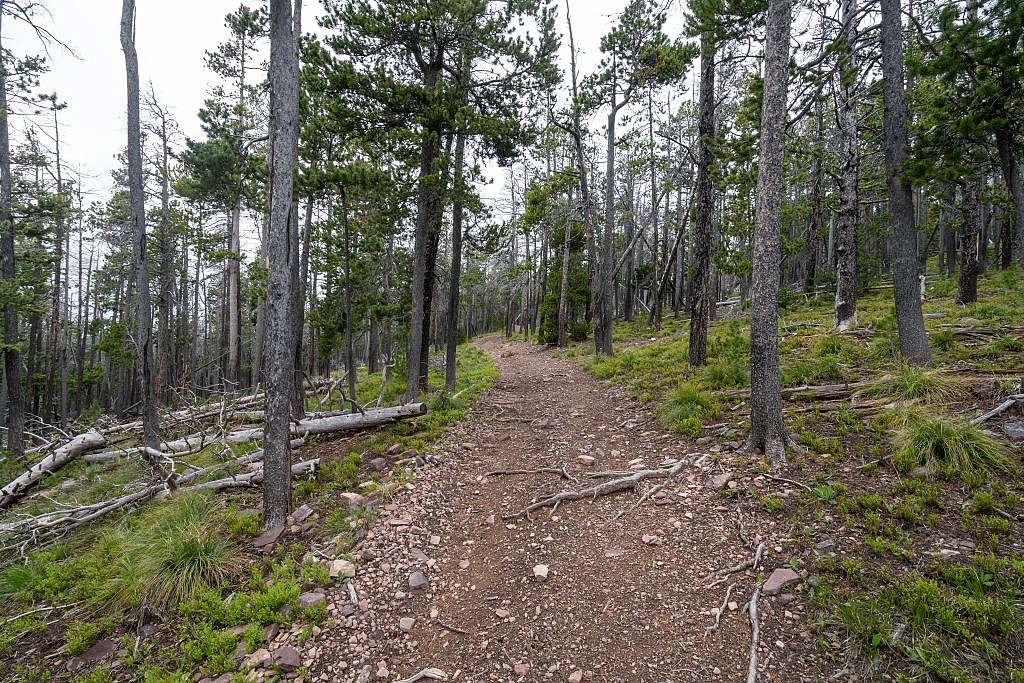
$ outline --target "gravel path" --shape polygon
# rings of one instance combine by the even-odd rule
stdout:
[[[532,344],[485,338],[477,342],[498,362],[501,378],[474,408],[469,420],[451,432],[437,450],[445,456],[440,465],[420,468],[411,487],[386,505],[359,548],[354,605],[348,587],[334,588],[327,597],[328,619],[302,647],[308,681],[397,681],[432,667],[459,681],[745,681],[752,632],[744,607],[758,581],[786,563],[787,532],[768,519],[745,519],[747,543],[740,539],[728,487],[759,487],[758,473],[728,472],[732,444],[697,445],[658,426],[652,415],[627,399],[621,390],[599,383],[578,367]],[[760,598],[760,681],[823,681],[834,671],[806,626],[804,585],[798,581],[775,596]],[[530,519],[503,520],[540,495],[579,487],[556,473],[483,476],[498,469],[564,468],[587,486],[586,472],[659,467],[682,459],[688,462],[679,475],[655,497],[630,511],[638,496],[627,491],[538,511]],[[767,541],[763,565],[757,573],[743,570],[712,588],[714,570],[749,559],[759,541]],[[730,584],[734,585],[717,631],[706,636]],[[641,493],[661,481],[652,479],[640,484]]]

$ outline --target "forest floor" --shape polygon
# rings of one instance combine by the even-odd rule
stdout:
[[[440,465],[418,472],[413,490],[386,506],[361,547],[358,573],[352,583],[359,605],[353,609],[347,586],[328,593],[328,614],[338,616],[338,627],[326,628],[306,643],[311,658],[310,681],[405,679],[426,668],[438,668],[454,680],[736,681],[746,679],[752,631],[745,608],[759,577],[787,564],[790,531],[770,519],[749,515],[739,527],[736,506],[722,497],[724,468],[706,455],[731,450],[736,443],[701,448],[664,428],[621,389],[602,385],[578,366],[532,344],[487,337],[478,342],[498,363],[500,378],[471,411],[469,420],[451,432],[441,448],[448,453]],[[760,597],[759,681],[823,681],[831,671],[802,618],[806,610],[804,581],[797,579],[776,595]],[[587,475],[597,471],[655,468],[685,461],[679,474],[643,506],[631,490],[536,511],[529,517],[506,520],[540,495],[577,487],[557,472],[561,469],[587,486]],[[766,542],[761,565],[718,580],[715,571],[750,559],[761,540]],[[489,474],[501,470],[543,470],[526,474]],[[723,604],[718,630],[706,634]],[[762,486],[765,478],[754,476],[742,481]],[[547,568],[546,579],[534,575],[538,564]],[[643,488],[664,482],[664,477],[645,481]]]
[[[911,368],[900,362],[890,289],[872,288],[858,298],[859,325],[843,334],[833,332],[830,296],[785,296],[780,331],[784,418],[798,444],[782,471],[771,471],[761,455],[738,450],[749,426],[749,325],[742,310],[722,310],[710,329],[707,366],[687,365],[687,320],[667,317],[658,328],[634,322],[615,325],[616,356],[596,359],[588,341],[555,351],[528,341],[485,337],[460,347],[456,390],[443,392],[443,376],[433,367],[426,416],[341,437],[312,439],[294,457],[321,459],[314,476],[294,481],[295,515],[273,540],[260,530],[260,490],[183,494],[121,511],[44,547],[18,546],[0,565],[0,681],[194,683],[373,681],[447,680],[680,682],[745,680],[756,645],[757,681],[1024,681],[1024,417],[1024,276],[1014,270],[985,273],[978,303],[958,306],[953,278],[930,279],[924,308],[936,369]],[[138,457],[93,463],[77,461],[49,477],[0,521],[98,501],[151,485],[150,475]],[[401,373],[360,375],[359,403],[397,403],[404,390]],[[188,456],[193,470],[241,454],[210,447]],[[518,515],[538,500],[595,486],[605,490]],[[310,409],[330,398],[310,396]]]

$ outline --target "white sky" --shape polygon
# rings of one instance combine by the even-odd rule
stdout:
[[[75,56],[57,46],[50,49],[50,72],[42,77],[41,92],[55,92],[69,107],[60,113],[63,157],[66,165],[79,170],[85,177],[82,184],[95,200],[108,196],[112,183],[110,172],[116,165],[115,155],[124,147],[126,133],[124,63],[119,41],[120,0],[43,0],[52,17],[40,16],[39,21],[74,50]],[[241,0],[137,0],[136,41],[144,92],[151,81],[160,100],[172,109],[186,136],[201,136],[197,113],[207,95],[212,79],[204,65],[203,54],[228,37],[222,18],[239,6]],[[569,0],[581,73],[585,73],[598,61],[598,42],[626,0]],[[7,18],[3,27],[5,44],[19,55],[42,52],[36,39],[23,28]],[[313,13],[320,14],[320,2],[307,2],[303,17],[304,31],[316,28]],[[559,5],[559,32],[566,35],[564,0]],[[680,11],[673,9],[669,26],[678,32]],[[563,39],[563,69],[568,69],[568,35]],[[248,0],[249,6],[257,6],[257,0]]]

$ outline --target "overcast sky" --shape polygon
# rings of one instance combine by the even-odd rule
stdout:
[[[51,16],[40,15],[39,20],[74,51],[74,55],[58,47],[50,47],[50,73],[43,75],[42,92],[55,92],[68,106],[61,114],[62,151],[65,163],[86,175],[83,185],[98,199],[107,195],[112,185],[110,173],[116,164],[114,156],[126,145],[124,62],[119,42],[120,0],[44,0]],[[196,137],[201,134],[196,115],[208,93],[212,78],[204,65],[204,53],[226,39],[223,17],[239,6],[239,0],[138,0],[136,37],[143,90],[151,81],[159,98],[172,109],[186,135]],[[582,73],[598,61],[598,42],[625,0],[569,0]],[[41,53],[38,41],[26,30],[7,19],[3,27],[5,44],[18,55]],[[320,2],[308,3],[304,13],[304,30],[314,30],[313,8],[319,14]],[[559,31],[565,34],[564,1],[559,7]],[[566,37],[562,63],[568,65],[568,50]]]

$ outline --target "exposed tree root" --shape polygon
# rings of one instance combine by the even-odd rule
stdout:
[[[751,643],[747,679],[747,683],[755,683],[757,678],[758,650],[760,632],[759,627],[758,602],[761,591],[761,587],[759,583],[755,588],[754,592],[748,604],[748,611],[751,627]]]
[[[618,476],[590,487],[577,491],[565,491],[540,498],[516,513],[503,515],[503,519],[517,519],[528,516],[532,512],[547,507],[555,509],[563,502],[569,502],[588,498],[595,499],[599,496],[606,495],[625,490],[635,489],[639,482],[649,478],[662,477],[670,478],[676,475],[685,465],[685,461],[680,461],[669,468],[641,470]],[[587,475],[593,478],[599,478],[610,477],[621,473],[600,472]]]
[[[783,483],[787,483],[804,489],[809,492],[814,491],[810,486],[801,482],[783,477],[778,476],[765,473],[762,475],[769,479]]]
[[[483,475],[484,477],[514,475],[520,475],[550,473],[557,474],[563,478],[578,484],[579,480],[568,472],[565,465],[559,468],[553,467],[548,467],[526,470],[497,470],[488,472]]]
[[[735,583],[728,585],[726,594],[722,604],[716,612],[714,624],[705,628],[705,638],[717,630],[719,626],[721,615],[727,607],[731,593],[735,586]]]
[[[729,575],[748,569],[756,570],[760,562],[766,544],[763,540],[757,547],[754,556],[751,558],[731,567],[721,568],[713,573],[722,578],[706,587],[710,589],[726,581]]]

